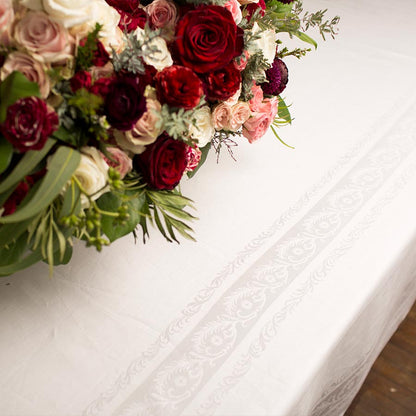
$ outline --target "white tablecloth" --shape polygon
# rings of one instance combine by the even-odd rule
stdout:
[[[416,0],[401,0],[399,5],[387,0],[304,0],[308,9],[325,8],[342,16],[339,39],[325,43],[301,61],[286,59],[291,79],[285,94],[295,120],[292,127],[282,129],[281,134],[296,150],[283,147],[271,134],[252,146],[242,140],[235,152],[236,163],[224,153],[218,165],[213,154],[193,180],[182,183],[183,193],[196,201],[199,220],[194,225],[198,242],[169,245],[155,230],[145,247],[127,236],[99,254],[78,244],[71,264],[56,268],[52,279],[43,264],[0,281],[0,416],[94,416],[99,415],[134,416],[339,416],[345,411],[378,354],[416,298],[416,75]]]

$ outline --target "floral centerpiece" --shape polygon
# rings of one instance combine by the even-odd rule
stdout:
[[[0,0],[0,275],[9,275],[43,259],[51,266],[68,262],[71,256],[73,239],[81,239],[98,250],[130,232],[136,236],[140,226],[145,240],[149,233],[149,223],[155,224],[168,241],[177,241],[177,235],[193,239],[189,221],[195,218],[188,212],[193,202],[181,194],[179,184],[184,174],[191,178],[204,162],[209,151],[230,150],[239,140],[258,141],[271,126],[278,139],[276,127],[292,122],[288,109],[281,95],[288,81],[287,56],[302,57],[310,48],[287,49],[278,35],[286,33],[316,47],[316,42],[304,32],[311,27],[317,27],[322,35],[334,36],[338,19],[324,20],[324,11],[306,13],[298,0]]]

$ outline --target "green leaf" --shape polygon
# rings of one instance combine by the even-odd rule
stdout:
[[[209,151],[211,147],[211,143],[208,143],[207,145],[202,148],[200,148],[201,152],[201,157],[200,161],[197,166],[193,171],[187,172],[187,174],[188,178],[192,178],[200,168],[205,162],[207,158]]]
[[[7,265],[3,266],[0,266],[0,276],[8,276],[26,268],[42,260],[42,256],[39,250],[35,252],[32,252],[22,259],[12,264]]]
[[[82,208],[81,203],[81,193],[80,189],[74,181],[71,181],[71,184],[67,188],[64,194],[63,203],[60,212],[59,217],[62,218],[74,214],[76,215],[80,213]]]
[[[9,165],[12,158],[13,152],[13,147],[5,138],[0,136],[0,174],[6,170]]]
[[[33,96],[40,97],[39,87],[37,83],[29,81],[23,74],[17,71],[13,71],[0,85],[0,123],[5,122],[8,107],[13,104],[18,100],[22,98]]]
[[[281,139],[273,126],[272,124],[271,126],[270,126],[276,138],[284,145],[289,148],[294,149],[295,149],[294,147],[289,145],[286,143]]]
[[[279,118],[286,120],[290,125],[292,121],[292,119],[288,107],[285,102],[281,96],[279,96],[278,109],[278,114]]]
[[[0,223],[14,223],[22,221],[34,216],[43,209],[47,207],[62,190],[64,186],[68,181],[78,166],[80,160],[80,156],[79,152],[71,148],[65,147],[60,147],[51,157],[47,173],[43,179],[36,193],[28,204],[11,215],[4,217],[0,217]]]
[[[297,37],[301,40],[312,45],[313,45],[316,50],[318,45],[316,41],[304,33],[299,31],[292,32],[292,34]]]
[[[44,146],[41,150],[33,150],[26,152],[22,158],[12,171],[2,183],[0,183],[0,194],[8,190],[14,186],[19,182],[35,168],[45,157],[56,142],[56,141],[52,139],[48,139]]]
[[[0,248],[0,266],[8,266],[14,263],[18,262],[24,253],[27,247],[27,233],[21,235],[13,242],[9,244],[5,247]]]

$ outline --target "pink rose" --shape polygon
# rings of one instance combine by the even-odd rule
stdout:
[[[0,43],[6,46],[9,45],[11,38],[11,26],[14,19],[14,13],[12,0],[0,0]]]
[[[172,1],[168,0],[155,0],[148,5],[147,5],[145,9],[149,17],[149,23],[152,28],[170,30],[173,34],[173,29],[175,28],[178,18],[176,6]]]
[[[246,68],[249,57],[250,56],[248,51],[247,50],[243,51],[242,55],[234,59],[234,65],[240,72],[242,71]]]
[[[233,17],[235,22],[237,25],[241,22],[242,18],[242,14],[240,4],[237,0],[230,0],[223,6],[226,8],[230,11]]]
[[[249,102],[250,107],[251,111],[255,112],[259,111],[259,108],[263,100],[263,91],[261,87],[256,85],[254,82],[251,91],[253,95],[253,97]]]
[[[50,82],[49,78],[46,74],[44,65],[40,61],[35,59],[34,57],[22,52],[14,52],[9,54],[0,72],[0,78],[3,80],[14,71],[21,71],[29,80],[38,84],[42,98],[46,98],[48,96],[50,89]]]
[[[14,32],[14,37],[17,43],[23,46],[29,51],[40,55],[47,62],[54,62],[52,63],[62,62],[71,57],[72,57],[74,48],[74,41],[70,36],[67,30],[60,24],[54,21],[46,14],[40,11],[29,12],[15,25]]]
[[[231,107],[231,116],[229,124],[229,127],[231,131],[236,131],[247,121],[250,116],[251,113],[249,105],[247,102],[239,101],[238,103]]]
[[[212,121],[215,129],[218,130],[228,130],[231,117],[231,107],[225,103],[221,103],[215,107],[212,113]]]
[[[115,168],[120,174],[121,178],[124,178],[126,174],[132,170],[132,160],[125,152],[120,149],[116,147],[107,147],[106,151],[110,154],[112,161],[104,155],[102,155],[104,159],[108,166]]]
[[[251,143],[257,140],[263,136],[267,131],[269,127],[273,121],[277,113],[278,107],[278,97],[274,97],[270,99],[266,99],[260,104],[259,108],[259,112],[255,112],[243,125],[243,134],[248,140]]]

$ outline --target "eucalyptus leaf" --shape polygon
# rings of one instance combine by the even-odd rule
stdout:
[[[23,258],[11,264],[3,266],[0,266],[0,276],[8,276],[26,268],[42,260],[42,256],[39,250],[35,252],[31,252]]]
[[[33,169],[42,161],[56,142],[56,141],[52,139],[48,139],[44,146],[41,150],[33,150],[26,152],[22,158],[18,163],[13,170],[1,184],[0,182],[0,195],[14,186],[23,179],[26,175],[30,174]]]
[[[0,87],[0,123],[3,123],[6,119],[7,112],[7,108],[18,100],[22,98],[33,96],[40,97],[39,87],[37,83],[29,81],[21,72],[14,71],[1,82]]]
[[[0,174],[4,172],[8,167],[12,158],[13,152],[13,147],[10,142],[5,139],[5,138],[0,136]]]
[[[281,96],[279,96],[278,107],[278,114],[279,118],[286,120],[290,125],[292,121],[292,119],[288,107],[285,102]]]
[[[22,256],[27,248],[27,234],[22,234],[16,240],[11,243],[6,247],[0,248],[0,266],[8,266],[19,261]]]
[[[71,148],[65,147],[60,147],[51,157],[47,173],[41,182],[38,191],[27,205],[8,216],[4,217],[0,217],[0,223],[14,223],[22,221],[32,217],[48,206],[61,191],[76,169],[80,161],[80,156],[79,152]]]
[[[318,45],[316,41],[309,36],[304,33],[299,31],[292,32],[292,34],[297,37],[301,40],[314,46],[314,47],[316,50]]]

